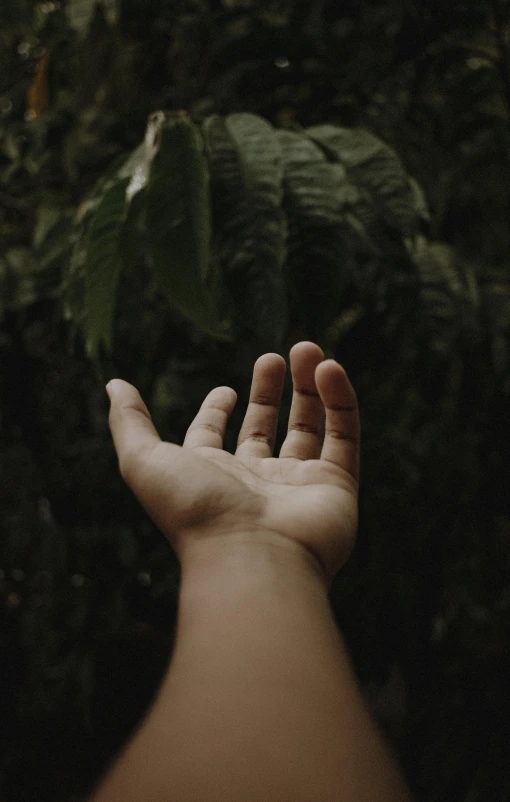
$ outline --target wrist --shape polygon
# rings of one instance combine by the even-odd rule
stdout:
[[[273,576],[291,573],[300,578],[322,586],[327,592],[328,584],[324,569],[315,556],[300,544],[270,530],[261,529],[254,531],[244,531],[236,533],[222,533],[199,540],[188,539],[181,560],[181,574],[183,583],[207,590],[208,583],[219,584],[227,578],[234,581],[239,577],[244,583],[249,577],[256,581],[264,581]]]

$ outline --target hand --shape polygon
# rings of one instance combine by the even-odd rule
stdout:
[[[227,421],[237,402],[237,393],[226,385],[210,391],[188,430],[182,446],[161,441],[145,404],[134,386],[116,378],[108,386],[111,403],[109,423],[119,461],[121,475],[158,528],[165,534],[182,563],[190,544],[212,538],[238,535],[289,540],[314,556],[329,583],[349,557],[356,539],[358,520],[358,493],[360,450],[360,423],[356,394],[343,368],[333,360],[324,360],[324,352],[313,342],[301,341],[290,350],[290,362],[294,388],[287,435],[277,458],[273,456],[287,364],[280,354],[266,353],[255,362],[248,409],[240,432],[235,456],[222,449]]]

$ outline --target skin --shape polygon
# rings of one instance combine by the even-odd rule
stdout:
[[[360,461],[360,423],[356,395],[344,369],[335,360],[324,360],[323,350],[313,342],[301,341],[290,350],[290,362],[294,388],[287,435],[277,458],[273,456],[286,370],[285,360],[278,354],[266,353],[255,362],[249,402],[234,456],[222,449],[227,422],[238,399],[232,387],[217,387],[208,394],[188,431],[182,446],[161,441],[145,404],[133,386],[117,378],[107,386],[112,399],[110,426],[118,456],[121,475],[173,547],[182,563],[187,552],[205,539],[260,530],[267,539],[268,533],[297,543],[315,557],[326,582],[330,583],[353,549],[358,526],[358,492]]]
[[[181,446],[161,442],[137,389],[119,379],[110,384],[110,424],[122,476],[176,551],[182,565],[177,631],[171,663],[150,711],[101,784],[92,802],[347,802],[412,802],[397,764],[367,708],[329,604],[327,587],[352,550],[357,528],[360,423],[355,393],[343,369],[312,342],[300,342],[289,351],[294,388],[288,434],[277,459],[273,455],[286,363],[278,354],[265,354],[255,363],[249,404],[234,456],[222,450],[225,428],[237,397],[229,387],[217,387],[206,397]]]

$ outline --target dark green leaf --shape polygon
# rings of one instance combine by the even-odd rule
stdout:
[[[151,261],[161,287],[172,305],[199,328],[213,336],[224,340],[226,327],[219,319],[216,299],[205,284],[209,276],[210,240],[209,175],[199,129],[185,117],[170,116],[161,131],[159,149],[152,163],[148,182],[145,190],[146,220]]]
[[[346,215],[358,196],[356,189],[349,184],[344,167],[339,164],[329,164],[319,147],[302,134],[288,131],[278,131],[277,136],[282,148],[285,176],[284,180],[286,197],[285,204],[289,222],[289,237],[288,241],[290,281],[295,286],[300,300],[301,312],[308,336],[320,338],[335,316],[345,286],[351,277],[351,262]]]
[[[368,131],[361,128],[351,129],[328,125],[320,125],[306,129],[306,135],[323,147],[330,158],[344,165],[351,181],[360,189],[359,213],[367,229],[374,229],[383,221],[393,230],[400,233],[403,238],[414,238],[418,230],[417,226],[419,214],[423,214],[423,199],[418,197],[400,160],[395,151]]]
[[[112,349],[113,321],[116,294],[121,265],[119,249],[123,223],[127,206],[126,199],[126,189],[130,180],[126,178],[109,188],[97,208],[87,236],[85,264],[86,282],[86,346],[89,356],[93,357],[97,356],[99,345],[102,340],[109,353]]]
[[[232,114],[225,120],[215,115],[205,120],[203,128],[212,179],[212,200],[215,213],[215,233],[219,260],[225,271],[225,281],[236,302],[236,317],[241,327],[246,327],[273,348],[280,348],[288,326],[287,291],[283,271],[286,255],[286,221],[281,207],[283,198],[283,169],[281,161],[281,150],[276,133],[266,121],[252,114]]]
[[[110,189],[122,182],[127,186],[125,195],[128,205],[129,225],[122,239],[122,260],[126,262],[136,256],[138,244],[138,217],[143,214],[144,204],[141,195],[146,182],[151,162],[157,149],[154,145],[165,116],[159,112],[150,116],[144,141],[130,153],[120,156],[97,182],[77,209],[74,230],[69,233],[69,256],[62,283],[62,296],[64,316],[79,328],[85,325],[86,311],[85,306],[86,288],[86,276],[85,271],[89,233],[98,207]]]

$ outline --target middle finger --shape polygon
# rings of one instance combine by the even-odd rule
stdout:
[[[261,458],[271,457],[273,452],[277,434],[278,420],[285,382],[286,364],[283,357],[274,353],[267,353],[258,358],[254,366],[249,402],[245,418],[240,431],[235,455],[251,455]]]
[[[315,372],[317,365],[324,361],[324,353],[318,345],[309,341],[301,341],[293,346],[290,352],[291,369],[294,388],[288,426],[288,434],[280,450],[279,458],[294,458],[304,460],[316,459],[320,458],[324,438],[325,424],[325,409],[317,388],[315,380]]]

